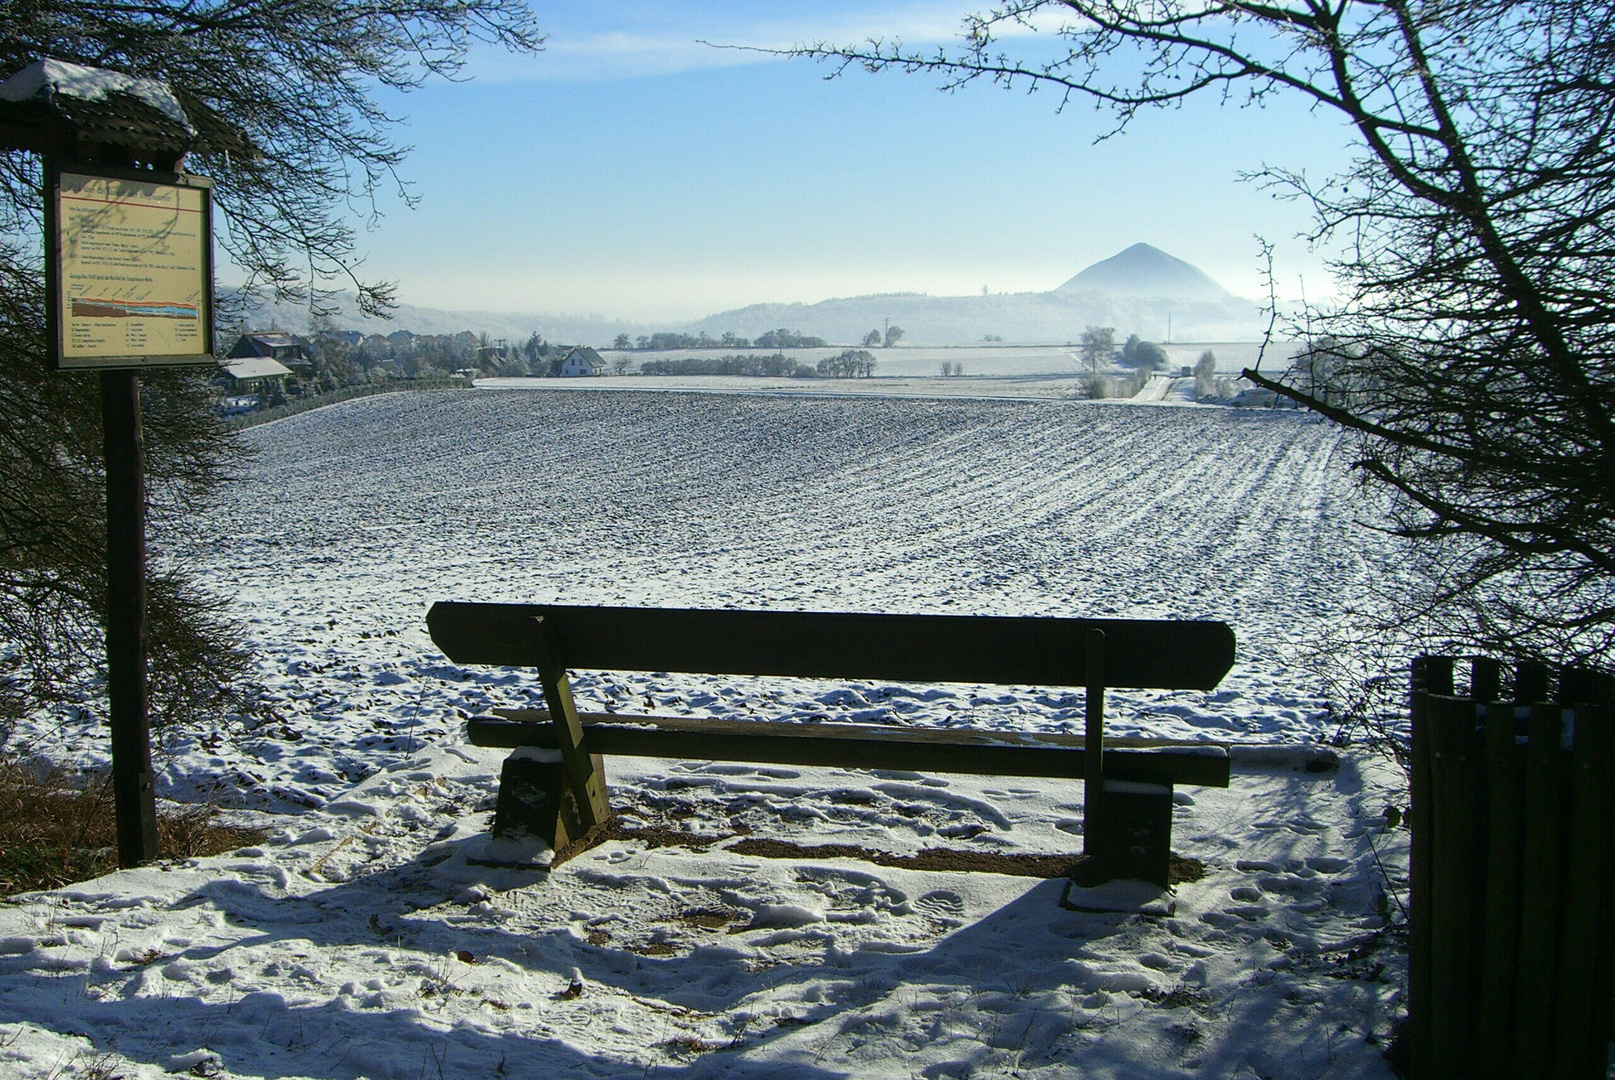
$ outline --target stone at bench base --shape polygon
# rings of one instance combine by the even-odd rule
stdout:
[[[1085,851],[1107,879],[1134,879],[1153,883],[1164,889],[1169,885],[1170,850],[1173,801],[1171,785],[1105,780],[1102,785],[1097,813],[1088,813],[1085,836]]]
[[[503,764],[492,829],[493,836],[501,839],[525,836],[541,839],[558,851],[583,836],[586,830],[579,814],[575,797],[565,775],[559,751],[523,748],[510,755]],[[591,755],[598,775],[604,776],[603,761],[599,755]]]

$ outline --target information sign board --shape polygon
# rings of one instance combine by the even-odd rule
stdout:
[[[60,165],[49,168],[47,207],[47,275],[52,358],[56,369],[126,369],[214,362],[211,182],[203,178],[92,166]]]

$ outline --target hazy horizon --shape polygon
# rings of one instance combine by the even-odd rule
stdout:
[[[930,77],[852,73],[826,81],[827,68],[713,45],[783,46],[820,40],[851,44],[873,36],[926,48],[951,41],[969,4],[927,2],[827,3],[810,11],[765,0],[754,3],[550,3],[541,14],[550,41],[536,58],[475,50],[464,82],[435,82],[409,94],[380,94],[383,104],[404,122],[398,137],[415,148],[400,170],[420,202],[413,211],[384,192],[381,221],[371,228],[355,210],[365,279],[395,281],[402,303],[451,310],[598,314],[607,320],[690,321],[749,305],[904,292],[949,296],[1049,291],[1092,263],[1143,241],[1195,265],[1237,296],[1263,297],[1257,233],[1277,243],[1276,270],[1281,298],[1328,295],[1324,263],[1297,235],[1309,224],[1305,211],[1237,178],[1263,163],[1335,171],[1344,161],[1345,132],[1289,102],[1244,110],[1196,100],[1180,109],[1140,115],[1127,134],[1095,144],[1109,120],[1076,101],[1060,113],[1056,97],[975,86],[944,95]],[[1022,36],[1011,47],[1047,48],[1050,43]],[[221,265],[223,283],[240,281]]]

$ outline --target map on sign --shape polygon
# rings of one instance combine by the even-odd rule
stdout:
[[[58,366],[65,368],[117,367],[207,361],[212,353],[210,192],[205,187],[61,171],[55,187],[56,256],[55,269]]]

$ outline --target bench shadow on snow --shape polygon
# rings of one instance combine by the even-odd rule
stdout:
[[[430,868],[417,862],[304,895],[278,898],[238,880],[212,882],[177,902],[176,908],[211,903],[237,925],[263,929],[227,946],[193,946],[168,959],[225,961],[236,949],[303,940],[320,949],[398,948],[401,967],[411,961],[452,967],[455,950],[508,960],[532,976],[550,975],[548,991],[533,999],[529,1025],[564,1031],[557,1014],[599,1001],[606,988],[702,1013],[722,1015],[752,993],[796,999],[793,989],[805,983],[829,984],[826,1001],[795,1010],[788,1024],[748,1027],[733,1042],[687,1061],[658,1064],[648,1071],[655,1076],[694,1077],[765,1072],[772,1077],[825,1080],[850,1074],[820,1065],[812,1048],[769,1048],[778,1039],[808,1031],[815,1046],[835,1036],[851,1016],[915,982],[935,996],[954,990],[1013,998],[1014,1031],[1065,1028],[1065,1010],[1039,1007],[1035,992],[1054,988],[1053,969],[1091,940],[1127,932],[1121,916],[1079,915],[1059,909],[1062,880],[1041,881],[1014,901],[916,951],[852,950],[753,970],[736,950],[702,944],[683,956],[642,956],[611,945],[591,945],[565,927],[530,934],[497,926],[449,924],[441,908],[387,917],[379,934],[368,921],[382,895],[421,897]],[[640,1075],[645,1065],[579,1049],[556,1037],[490,1032],[448,1019],[449,1031],[421,1010],[432,1003],[393,997],[366,1007],[364,992],[309,1005],[288,1005],[280,993],[262,990],[225,1005],[183,997],[137,998],[86,1004],[78,1016],[92,1032],[176,1030],[193,1041],[167,1047],[155,1058],[205,1045],[219,1053],[228,1072],[266,1076],[343,1076],[434,1075],[444,1054],[443,1074],[469,1076]],[[670,1026],[630,1040],[644,1045],[662,1043],[687,1032]],[[585,989],[577,1002],[563,997],[574,969],[582,973]],[[141,1056],[126,1039],[106,1039],[127,1057]],[[1037,960],[1030,987],[1027,967],[1014,962],[1017,953]],[[29,1018],[49,1026],[51,1016]]]
[[[1128,916],[1075,913],[1059,907],[1063,881],[1045,880],[978,920],[913,946],[886,942],[789,958],[760,969],[722,933],[700,934],[694,948],[676,955],[647,957],[613,943],[591,944],[567,920],[567,880],[531,873],[522,899],[557,905],[550,928],[528,931],[532,918],[466,919],[467,880],[439,873],[445,847],[477,845],[482,837],[471,837],[423,852],[409,863],[293,897],[236,878],[213,880],[176,902],[175,908],[211,904],[236,926],[258,930],[226,946],[192,946],[171,959],[229,964],[233,951],[278,943],[307,942],[318,950],[395,949],[394,977],[434,967],[451,995],[462,949],[479,965],[497,957],[515,966],[528,986],[527,1034],[486,1030],[458,1020],[512,1015],[483,1006],[456,1010],[439,1021],[411,977],[404,993],[369,994],[311,979],[313,992],[331,995],[316,1004],[289,1005],[278,991],[257,991],[225,1005],[176,996],[82,1002],[73,1017],[101,1043],[139,1061],[142,1049],[158,1063],[203,1044],[220,1053],[227,1071],[268,1077],[433,1075],[537,1077],[562,1074],[691,1077],[754,1074],[820,1080],[850,1075],[820,1062],[825,1045],[865,1023],[868,1013],[903,1004],[905,988],[921,988],[928,999],[964,994],[984,1013],[1010,1014],[1009,1027],[1026,1043],[1024,1065],[1070,1062],[1123,1073],[1144,1063],[1130,1059],[1128,1038],[1089,1045],[1070,1038],[1069,998],[1094,988],[1072,962],[1106,965],[1137,953],[1156,922]],[[632,1058],[570,1046],[564,1034],[586,1021],[575,1014],[621,994],[720,1019],[736,1008],[757,1012],[771,1001],[791,1003],[785,1025],[770,1017],[740,1030],[726,1047],[706,1027],[709,1051],[646,1068]],[[1214,1034],[1193,1049],[1205,1066],[1242,1060],[1279,1024],[1294,1023],[1280,993],[1244,993],[1242,983],[1213,989]],[[1304,823],[1312,779],[1290,774],[1246,805],[1253,816],[1283,812]],[[669,1023],[622,1037],[626,1045],[664,1044],[692,1030]],[[1254,925],[1218,933],[1234,950],[1263,932]],[[1123,987],[1118,1002],[1142,1011],[1170,1007],[1137,1000]],[[576,969],[583,977],[584,991],[576,1001],[563,995]],[[628,878],[618,887],[645,890],[647,905],[657,901],[645,883]],[[156,1040],[168,1030],[192,1041],[163,1046]],[[59,1028],[41,1001],[35,1023]],[[1090,950],[1087,946],[1120,936],[1135,938]],[[977,1048],[1009,1049],[987,1036]],[[1273,837],[1281,859],[1290,838]],[[613,1023],[609,1010],[586,1022]],[[489,868],[485,882],[510,872]],[[1171,1013],[1192,1023],[1191,1009]],[[1347,787],[1361,782],[1348,770]],[[520,1009],[520,996],[503,1003]]]

